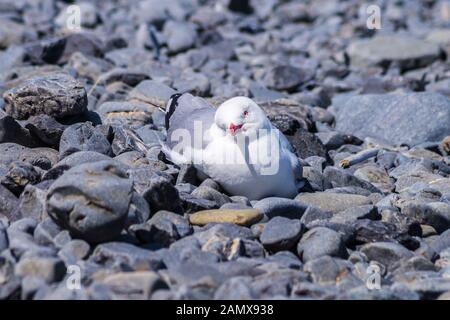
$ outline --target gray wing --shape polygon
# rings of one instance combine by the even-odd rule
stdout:
[[[204,134],[207,129],[209,129],[214,122],[215,109],[203,99],[199,97],[195,97],[188,93],[186,93],[181,95],[175,96],[169,100],[166,112],[167,145],[171,150],[177,142],[172,140],[172,134],[179,129],[184,129],[188,131],[192,139],[194,139],[194,126],[201,127],[202,143],[202,148],[206,146],[207,142]]]

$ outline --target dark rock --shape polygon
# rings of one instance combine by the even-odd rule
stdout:
[[[66,38],[62,37],[53,37],[48,39],[34,41],[29,43],[25,46],[26,58],[30,61],[35,64],[55,64],[60,58],[63,52],[66,45]]]
[[[243,1],[237,0],[230,0],[228,3],[228,8],[232,11],[246,14],[250,14],[253,13],[253,8],[251,4],[251,1],[247,0],[241,0]]]
[[[113,239],[119,235],[125,223],[132,195],[132,183],[127,177],[126,173],[115,163],[111,161],[102,161],[80,165],[69,170],[54,182],[48,191],[46,204],[48,213],[60,226],[68,230],[75,236],[91,242],[101,242]]]
[[[297,252],[304,262],[323,256],[329,256],[345,258],[347,257],[347,253],[342,236],[337,232],[327,228],[322,227],[318,227],[310,230],[303,235],[297,247]]]
[[[179,239],[189,235],[192,233],[192,228],[189,223],[188,220],[177,214],[167,211],[158,211],[145,224],[132,226],[130,229],[142,243],[157,244],[163,246],[168,246]]]
[[[427,224],[431,226],[439,233],[443,232],[450,228],[450,207],[447,203],[439,202],[432,202],[425,204],[411,202],[402,207],[402,213],[403,213],[412,218],[423,224]]]
[[[42,76],[38,76],[27,80],[17,87],[5,92],[3,96],[6,102],[6,109],[7,113],[16,119],[26,119],[32,115],[45,114],[53,117],[60,118],[73,115],[77,115],[86,112],[87,98],[85,90],[80,83],[68,75],[63,73],[56,73]]]
[[[329,131],[331,132],[320,132],[315,135],[321,140],[321,141],[327,150],[335,150],[339,148],[345,144],[354,144],[358,145],[363,143],[362,142],[361,140],[351,135],[346,134],[339,132],[333,131]]]
[[[267,87],[272,89],[279,90],[293,90],[301,84],[310,80],[314,75],[310,70],[306,69],[301,69],[296,67],[290,66],[276,66],[268,71],[265,77],[264,81]]]
[[[154,179],[150,180],[148,188],[144,191],[143,195],[149,204],[151,212],[156,212],[160,210],[164,210],[171,211],[177,213],[182,213],[182,209],[179,194],[177,190],[167,179],[160,177],[155,177]]]
[[[345,224],[354,222],[359,219],[367,219],[374,220],[381,219],[381,216],[378,211],[374,206],[370,205],[363,205],[365,206],[352,207],[342,211],[334,215],[330,220],[330,222],[341,223]]]
[[[313,206],[309,206],[301,218],[300,221],[308,227],[308,225],[317,221],[328,221],[333,217],[333,213],[328,211],[323,211],[318,208]]]
[[[270,115],[269,118],[272,124],[284,134],[290,136],[288,135],[293,135],[296,133],[297,129],[301,128],[301,123],[300,125],[299,121],[287,114],[282,113],[280,114]],[[307,128],[302,128],[305,129]]]
[[[323,158],[327,158],[328,156],[326,148],[317,136],[303,129],[298,129],[293,136],[287,136],[288,139],[293,146],[296,151],[296,153],[300,158],[305,159],[312,156],[318,156]]]
[[[189,214],[192,213],[204,210],[217,209],[218,207],[217,203],[214,201],[209,200],[196,197],[188,193],[184,192],[179,192],[180,199],[182,207],[184,212]]]
[[[114,138],[111,144],[112,152],[117,156],[123,153],[131,151],[139,151],[146,154],[147,148],[143,142],[136,133],[134,133],[131,129],[123,127],[114,127]]]
[[[107,138],[103,135],[101,131],[88,122],[84,123],[79,123],[69,126],[62,134],[60,142],[60,158],[62,159],[73,153],[80,151],[93,151],[107,155],[111,155],[111,146]]]
[[[298,220],[293,220],[282,217],[275,217],[263,226],[264,228],[260,236],[260,240],[264,247],[271,252],[275,252],[285,250],[289,250],[296,245],[302,235],[303,229],[301,222]]]
[[[28,147],[35,147],[39,145],[39,141],[32,136],[29,131],[21,126],[15,119],[10,116],[2,116],[0,113],[0,143],[10,142],[19,144]]]
[[[397,237],[400,237],[401,234],[397,230],[396,226],[393,224],[381,221],[373,221],[366,219],[360,219],[353,222],[352,225],[356,230],[356,239],[355,239],[358,243],[381,242],[386,242],[390,241],[394,242]]]
[[[135,190],[142,195],[152,184],[152,181],[157,178],[162,178],[168,181],[168,182],[172,182],[173,180],[172,176],[164,172],[160,172],[160,162],[156,163],[157,167],[155,168],[151,165],[140,166],[136,168],[132,168],[128,170],[129,179],[133,180]]]
[[[59,58],[58,63],[66,63],[69,59],[75,52],[79,52],[86,56],[97,57],[103,56],[104,46],[101,40],[94,35],[89,33],[77,32],[68,35],[65,39],[65,43],[64,50],[61,57]],[[87,17],[83,15],[83,22]]]
[[[25,127],[34,135],[40,140],[47,145],[53,148],[59,148],[59,143],[66,126],[58,122],[53,118],[49,116],[44,114],[39,115],[30,117],[27,121]]]
[[[367,190],[371,192],[380,193],[380,190],[368,182],[360,179],[350,173],[350,172],[330,166],[324,169],[324,187],[327,189],[331,188],[346,187],[358,187]]]
[[[194,165],[182,165],[180,169],[180,171],[177,177],[176,184],[185,183],[189,183],[193,185],[198,185],[197,170]]]

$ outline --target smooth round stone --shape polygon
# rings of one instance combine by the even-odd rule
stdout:
[[[47,194],[46,205],[49,216],[61,227],[70,231],[72,235],[93,243],[97,243],[111,240],[119,235],[124,226],[132,198],[133,182],[128,178],[126,173],[117,162],[109,160],[83,164],[75,167],[67,171],[52,184]]]
[[[324,256],[328,256],[344,258],[347,258],[347,253],[343,238],[340,233],[325,227],[317,227],[310,230],[303,235],[297,247],[297,251],[303,262],[305,262]]]
[[[295,220],[282,217],[275,217],[265,224],[262,232],[260,236],[260,240],[264,247],[268,250],[275,252],[285,250],[290,250],[299,240],[302,234],[302,224],[299,220]]]
[[[239,210],[227,209],[219,209],[217,210],[206,210],[194,213],[189,218],[190,223],[194,225],[205,225],[209,223],[232,223],[244,226],[248,226],[253,224],[259,221],[264,215],[259,211],[254,209],[243,209]]]
[[[303,193],[298,195],[295,199],[307,204],[314,206],[324,211],[330,211],[336,213],[347,209],[353,207],[372,204],[369,198],[364,196],[359,195],[338,193],[322,192],[316,192],[314,193]]]

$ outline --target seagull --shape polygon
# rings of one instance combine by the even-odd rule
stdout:
[[[250,98],[240,96],[232,98],[224,102],[216,109],[200,97],[196,97],[188,93],[172,95],[166,106],[165,124],[167,132],[167,141],[162,145],[162,150],[168,159],[177,165],[188,164],[193,164],[197,170],[200,179],[211,178],[220,184],[225,191],[232,195],[244,196],[251,200],[257,200],[268,197],[294,198],[305,181],[302,178],[302,167],[289,142],[281,132],[273,126],[261,108]]]

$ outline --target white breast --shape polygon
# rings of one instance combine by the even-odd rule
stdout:
[[[264,198],[269,196],[292,197],[296,195],[295,179],[293,175],[291,165],[289,159],[283,151],[279,149],[279,143],[278,136],[273,134],[269,134],[247,144],[241,143],[241,147],[229,136],[215,136],[206,148],[202,151],[202,161],[196,161],[196,167],[221,184],[226,191],[234,195],[243,195],[247,197],[251,200]]]

